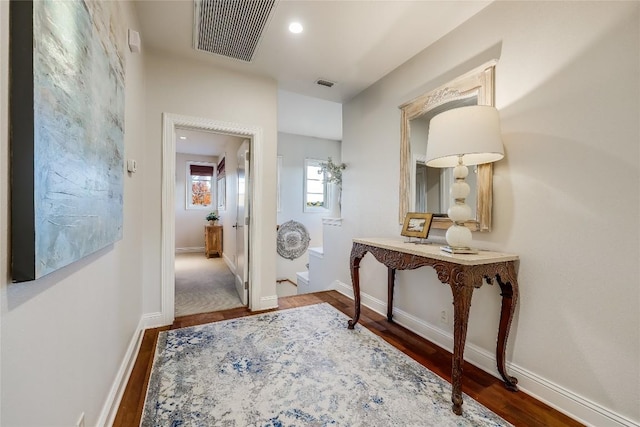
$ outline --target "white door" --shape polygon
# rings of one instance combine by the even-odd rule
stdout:
[[[241,300],[244,305],[248,305],[249,267],[249,225],[248,227],[250,207],[249,204],[250,196],[249,191],[250,187],[249,152],[249,141],[244,141],[239,149],[237,153],[237,180],[238,184],[237,199],[237,207],[236,222],[234,226],[236,230],[236,289]]]

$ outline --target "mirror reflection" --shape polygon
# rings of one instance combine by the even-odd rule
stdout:
[[[445,216],[452,200],[449,194],[449,190],[453,181],[452,168],[432,168],[425,165],[425,157],[428,141],[429,123],[434,116],[445,111],[466,106],[477,105],[477,94],[467,98],[451,101],[441,105],[410,121],[410,134],[409,138],[412,156],[412,175],[414,179],[411,192],[414,196],[413,210],[417,212],[429,212],[439,216]],[[467,199],[467,204],[472,208],[472,217],[476,218],[477,168],[470,168],[466,182],[471,186],[471,192]]]
[[[494,74],[496,61],[492,60],[442,86],[421,95],[399,106],[401,111],[399,203],[399,223],[403,223],[405,217],[408,212],[426,212],[435,213],[431,228],[446,229],[453,223],[446,215],[450,202],[449,189],[453,181],[451,168],[445,169],[433,169],[425,166],[427,142],[430,121],[437,114],[455,108],[474,105],[494,105]],[[491,231],[492,186],[493,170],[491,162],[472,169],[467,181],[472,188],[466,203],[473,209],[473,218],[464,225],[473,231]]]

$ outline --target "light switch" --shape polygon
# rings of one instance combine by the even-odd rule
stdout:
[[[127,162],[127,168],[128,172],[133,173],[135,173],[137,170],[137,164],[136,160],[132,159],[128,159]]]

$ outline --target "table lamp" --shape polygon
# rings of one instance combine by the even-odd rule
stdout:
[[[469,106],[448,110],[433,117],[430,121],[425,164],[430,167],[442,168],[453,167],[453,175],[456,181],[451,185],[450,194],[456,203],[446,211],[453,224],[446,232],[446,240],[449,246],[441,247],[443,251],[450,253],[459,253],[472,254],[478,251],[471,248],[472,236],[470,229],[463,224],[471,218],[471,209],[465,202],[465,198],[470,194],[470,186],[464,181],[468,174],[467,166],[493,162],[504,158],[504,153],[501,137],[499,116],[497,109],[491,106]]]

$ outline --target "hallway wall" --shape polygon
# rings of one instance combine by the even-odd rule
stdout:
[[[9,1],[0,1],[0,241],[1,376],[0,424],[4,426],[74,426],[83,412],[86,426],[96,425],[109,409],[102,407],[116,391],[112,387],[128,350],[136,341],[135,333],[142,315],[142,255],[145,251],[143,225],[150,213],[143,201],[145,192],[143,184],[147,170],[145,159],[144,135],[145,87],[143,54],[131,54],[126,47],[127,28],[140,28],[132,2],[110,2],[117,10],[113,30],[119,34],[125,57],[125,128],[124,139],[125,157],[138,160],[138,173],[124,175],[123,239],[72,264],[35,281],[11,284],[9,268],[9,209],[10,203],[9,186],[8,77]]]
[[[148,213],[144,223],[145,248],[143,256],[143,311],[149,314],[158,313],[161,309],[161,200],[162,164],[162,113],[168,113],[261,127],[263,132],[264,150],[261,158],[255,158],[264,172],[265,179],[255,183],[255,194],[266,203],[263,211],[257,213],[265,227],[264,235],[252,237],[259,239],[262,268],[259,275],[261,280],[261,293],[257,298],[266,305],[275,303],[275,229],[276,215],[274,202],[275,198],[277,131],[277,86],[275,80],[250,76],[197,62],[172,58],[157,52],[149,52],[146,57],[145,78],[147,88],[145,121],[146,125],[145,145],[148,171],[144,180],[145,193],[144,202]]]
[[[400,112],[398,106],[492,59],[496,59],[496,106],[500,112],[506,157],[495,164],[492,232],[473,234],[476,247],[519,254],[520,298],[506,357],[526,390],[579,417],[588,417],[595,426],[640,424],[640,289],[638,285],[640,250],[640,154],[638,118],[640,114],[640,2],[499,2],[494,3],[344,105],[344,129],[342,159],[350,166],[344,173],[343,230],[331,241],[324,240],[325,259],[334,255],[336,278],[349,285],[348,261],[353,237],[399,236],[398,211],[399,145]],[[440,323],[439,312],[451,309],[451,294],[430,268],[399,272],[395,306],[448,347],[452,326]],[[486,285],[474,292],[468,335],[467,356],[476,355],[490,369],[501,302],[495,287]],[[386,301],[386,268],[368,256],[361,264],[360,273],[364,292],[379,300]],[[382,170],[388,179],[379,179]]]

